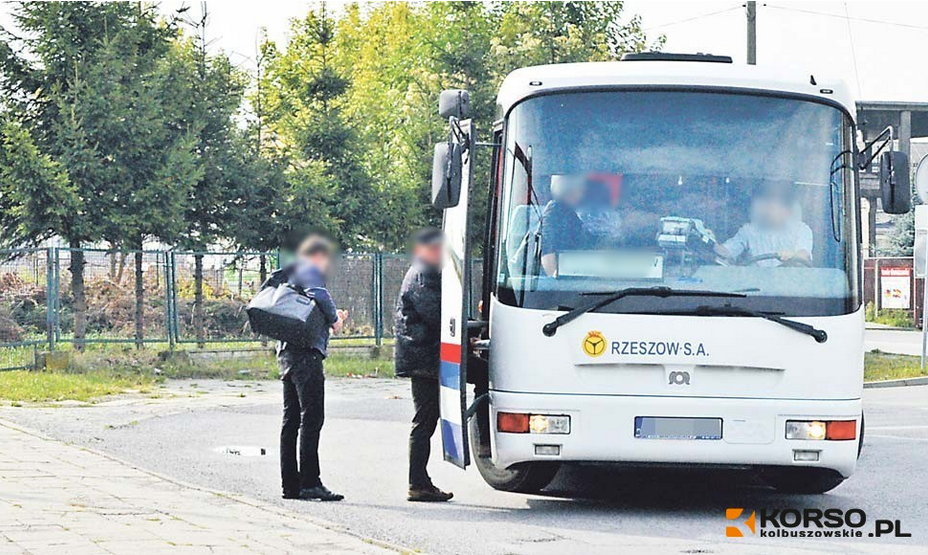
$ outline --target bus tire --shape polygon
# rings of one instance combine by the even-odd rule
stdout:
[[[482,450],[477,447],[484,438],[480,437],[479,427],[475,419],[471,419],[469,426],[474,455],[474,463],[485,482],[493,488],[500,491],[523,493],[537,493],[546,487],[554,478],[560,468],[560,464],[556,462],[536,462],[516,464],[504,469],[494,465],[489,455],[481,455],[481,450],[489,454],[489,449]]]
[[[833,489],[842,483],[845,479],[839,472],[830,469],[820,468],[771,467],[763,470],[762,480],[779,492],[794,494],[821,494]]]

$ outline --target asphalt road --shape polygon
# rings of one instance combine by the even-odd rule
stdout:
[[[407,420],[412,416],[407,383],[401,381],[331,380],[327,388],[328,415],[322,442],[323,479],[348,499],[338,504],[280,500],[275,442],[279,425],[278,384],[226,384],[201,382],[195,390],[184,384],[189,395],[141,403],[132,400],[105,403],[101,406],[45,409],[3,407],[0,416],[40,430],[50,435],[110,453],[148,469],[212,488],[247,494],[317,518],[341,524],[355,532],[423,552],[438,554],[761,553],[928,553],[928,486],[924,467],[928,461],[928,387],[891,388],[865,391],[867,422],[866,443],[857,474],[829,494],[818,496],[782,496],[755,483],[751,475],[728,472],[579,468],[562,470],[545,496],[499,493],[485,485],[474,468],[463,472],[434,458],[431,468],[435,483],[456,493],[454,501],[443,505],[412,504],[405,501]],[[726,507],[767,508],[862,508],[870,518],[898,519],[911,539],[815,539],[724,538]],[[221,452],[227,446],[266,447],[266,456],[237,456]],[[211,403],[218,392],[225,396]]]
[[[874,349],[878,349],[884,352],[917,356],[921,356],[922,342],[922,332],[919,330],[867,329],[865,333],[865,350],[869,351]]]

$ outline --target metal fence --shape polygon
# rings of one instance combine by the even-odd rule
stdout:
[[[53,252],[49,249],[0,250],[0,346],[0,368],[6,369],[27,368],[34,365],[36,350],[46,348],[49,331],[53,330],[48,301],[51,281],[53,277]]]
[[[249,331],[243,309],[257,291],[264,277],[279,265],[279,252],[245,252],[119,251],[54,247],[50,248],[0,250],[0,370],[34,367],[38,352],[73,346],[113,343],[158,344],[165,348],[190,348],[222,343],[228,348],[265,340]],[[391,253],[347,253],[336,262],[328,285],[337,304],[351,313],[346,330],[335,339],[368,340],[376,344],[393,336],[393,311],[401,283],[408,266],[408,256]],[[82,335],[76,332],[80,324],[72,284],[72,270],[82,257],[85,304]],[[475,303],[480,297],[481,261],[475,261],[473,287]],[[198,266],[202,279],[199,288],[195,278]]]

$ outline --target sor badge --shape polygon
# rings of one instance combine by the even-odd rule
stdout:
[[[586,335],[582,343],[582,348],[585,354],[591,357],[598,357],[604,354],[606,350],[606,340],[602,333],[598,331],[589,331]]]

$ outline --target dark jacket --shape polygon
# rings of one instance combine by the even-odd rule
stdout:
[[[315,266],[303,261],[299,261],[273,273],[267,284],[276,286],[287,281],[303,289],[306,295],[315,300],[316,307],[324,315],[329,326],[324,327],[319,336],[313,339],[313,348],[325,357],[329,336],[330,326],[336,322],[338,317],[335,304],[326,288],[325,277]],[[278,345],[278,353],[285,351],[291,352],[304,350],[281,341]]]
[[[395,374],[401,377],[419,377],[438,378],[439,367],[441,306],[441,270],[427,265],[415,260],[403,280],[395,311]]]

